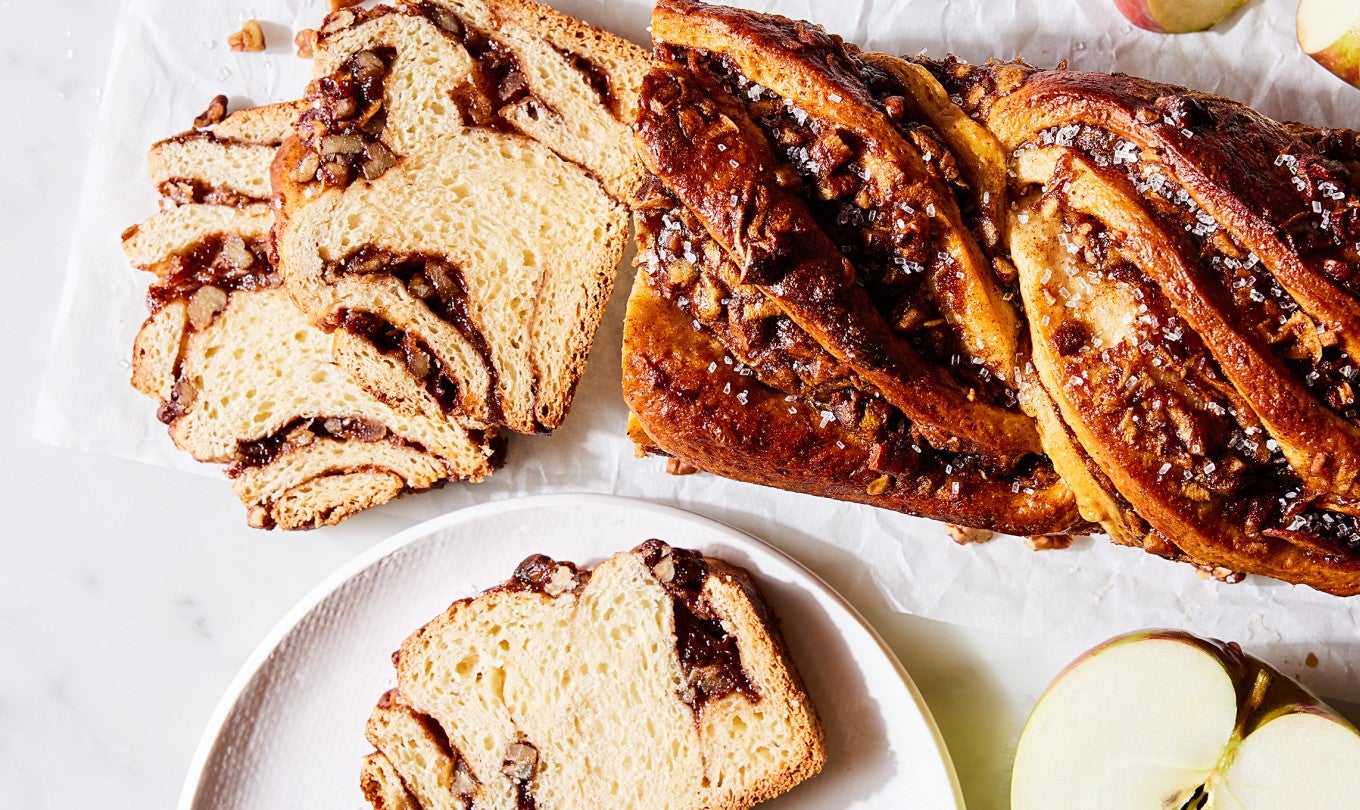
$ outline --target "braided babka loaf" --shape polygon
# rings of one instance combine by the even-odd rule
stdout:
[[[991,266],[1003,237],[1006,185],[1001,147],[990,134],[949,103],[938,83],[918,66],[886,55],[871,63],[841,41],[810,25],[720,7],[662,0],[652,22],[658,57],[644,82],[638,130],[651,177],[638,204],[639,267],[625,333],[625,393],[642,430],[664,450],[705,469],[738,478],[1022,534],[1065,533],[1085,528],[1071,493],[1042,453],[1038,432],[1017,401],[1019,327],[1016,312]]]
[[[331,338],[311,327],[290,299],[268,257],[267,240],[272,217],[268,201],[268,165],[300,109],[291,103],[236,112],[209,130],[194,130],[154,145],[148,158],[154,183],[176,204],[123,233],[124,250],[132,265],[157,274],[146,299],[151,313],[135,340],[132,379],[135,388],[163,403],[158,413],[177,446],[201,461],[225,464],[253,526],[294,529],[334,523],[359,510],[388,501],[403,491],[426,488],[447,479],[478,479],[490,472],[489,434],[394,410],[358,387],[331,359]]]
[[[786,791],[819,772],[825,757],[825,741],[817,714],[788,655],[774,618],[746,571],[652,539],[587,571],[537,554],[522,563],[508,582],[473,599],[461,600],[407,639],[394,656],[398,687],[382,696],[364,731],[376,750],[363,763],[360,785],[373,807],[439,810],[647,808],[740,810]]]
[[[636,215],[640,268],[625,329],[624,387],[641,443],[728,477],[878,505],[982,528],[1032,534],[1078,531],[1097,523],[1116,541],[1196,564],[1224,579],[1254,572],[1340,594],[1360,593],[1360,424],[1353,389],[1360,332],[1360,137],[1275,123],[1236,102],[1125,76],[1036,69],[1017,63],[972,66],[862,52],[810,24],[683,0],[660,0],[653,19],[657,58],[643,85],[638,135],[650,175]]]
[[[280,206],[274,236],[280,273],[313,323],[336,334],[337,360],[367,389],[404,412],[525,432],[550,431],[563,421],[627,241],[627,203],[641,176],[628,134],[646,54],[629,43],[527,0],[441,0],[333,12],[319,32],[307,107],[273,163],[273,185]]]

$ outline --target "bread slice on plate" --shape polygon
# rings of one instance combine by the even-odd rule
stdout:
[[[490,472],[489,433],[393,409],[358,386],[331,359],[331,338],[311,326],[292,302],[268,256],[267,242],[272,219],[268,198],[268,161],[297,116],[298,106],[282,103],[230,115],[210,131],[194,131],[156,144],[148,157],[154,183],[178,203],[124,232],[123,248],[131,264],[156,275],[146,301],[151,312],[134,343],[132,384],[161,403],[159,414],[176,445],[201,461],[226,464],[237,496],[247,505],[252,526],[302,528],[337,522],[352,513],[387,501],[406,490],[423,489],[448,479],[479,479]]]
[[[539,555],[526,559],[508,582],[473,599],[461,600],[406,640],[394,656],[399,694],[384,695],[368,725],[368,737],[420,807],[526,808],[745,808],[786,791],[819,772],[825,758],[824,736],[817,715],[789,658],[775,620],[746,571],[652,539],[629,552],[617,554],[589,571]],[[377,785],[393,784],[370,759],[363,768],[365,791],[376,808]]]
[[[611,287],[627,236],[627,204],[641,177],[628,126],[636,110],[636,81],[646,67],[645,53],[623,40],[525,0],[453,0],[335,11],[320,30],[307,109],[273,164],[273,182],[280,209],[274,235],[281,275],[313,323],[335,334],[338,361],[362,384],[405,412],[532,432],[551,431],[564,419]],[[415,366],[396,361],[382,347],[395,341],[418,345],[425,360]]]

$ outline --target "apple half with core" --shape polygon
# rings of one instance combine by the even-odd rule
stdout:
[[[1352,0],[1301,0],[1297,14],[1297,37],[1303,51],[1328,70],[1348,83],[1360,87],[1360,4]]]
[[[1180,631],[1147,630],[1116,637],[1085,653],[1054,680],[1037,704],[1022,731],[1012,772],[1011,810],[1123,810],[1283,810],[1287,808],[1360,808],[1360,732],[1294,681],[1230,644],[1200,638]]]
[[[1175,34],[1196,32],[1206,30],[1216,25],[1245,3],[1247,0],[1115,0],[1115,4],[1121,13],[1134,25],[1153,32]]]

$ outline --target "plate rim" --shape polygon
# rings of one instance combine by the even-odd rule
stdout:
[[[707,524],[746,539],[790,565],[814,587],[818,588],[853,619],[885,656],[911,696],[940,755],[958,810],[965,808],[961,786],[948,747],[927,703],[903,664],[872,624],[842,595],[815,572],[778,547],[746,531],[715,518],[667,504],[613,494],[584,492],[530,495],[484,502],[444,513],[401,530],[350,558],[309,589],[269,630],[241,664],[210,715],[187,768],[177,807],[184,810],[193,808],[209,758],[233,708],[271,654],[316,607],[340,587],[407,545],[449,526],[490,515],[555,505],[592,505],[649,511],[678,519]]]

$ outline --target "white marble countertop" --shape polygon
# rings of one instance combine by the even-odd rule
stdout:
[[[223,690],[255,644],[299,597],[350,557],[410,523],[391,514],[364,514],[340,527],[293,536],[246,529],[239,505],[221,481],[42,445],[29,438],[36,392],[71,240],[104,236],[73,233],[72,226],[118,4],[93,0],[0,0],[0,98],[6,99],[8,125],[0,128],[0,270],[5,296],[0,339],[13,349],[6,364],[6,396],[0,398],[0,488],[7,518],[0,526],[0,792],[7,807],[172,807],[200,733]],[[902,614],[865,611],[917,682],[944,733],[970,805],[974,810],[1005,807],[1010,755],[1025,713],[1051,676],[1081,650],[1060,642],[1044,642],[961,628]],[[784,547],[794,556],[813,557],[796,543]],[[1360,718],[1360,707],[1342,706],[1353,719]]]

